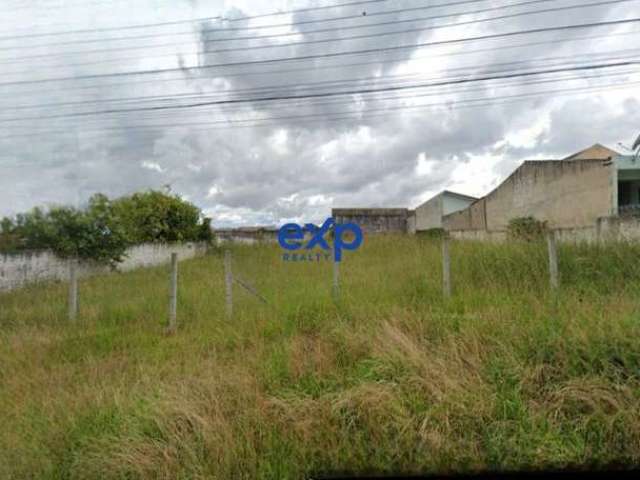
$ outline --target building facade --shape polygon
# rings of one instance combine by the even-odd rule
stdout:
[[[413,229],[409,227],[409,231],[414,232],[426,231],[434,229],[440,229],[444,226],[442,220],[444,216],[451,214],[469,207],[477,198],[445,190],[416,208],[415,213]]]
[[[478,200],[465,209],[444,217],[443,224],[446,230],[454,232],[478,232],[485,231],[491,233],[506,232],[510,221],[517,218],[530,217],[546,222],[552,229],[569,229],[592,228],[603,218],[629,214],[640,210],[640,162],[632,156],[623,156],[600,145],[596,145],[563,160],[548,160],[526,161],[495,189],[483,198]]]
[[[405,208],[334,208],[332,211],[332,216],[337,223],[354,223],[358,225],[364,233],[407,233],[409,226],[409,218],[412,216],[413,212]]]

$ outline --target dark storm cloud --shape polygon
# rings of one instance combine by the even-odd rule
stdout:
[[[473,108],[457,108],[457,101],[531,92],[531,87],[499,88],[485,82],[464,93],[461,87],[412,101],[420,103],[450,102],[451,107],[367,113],[411,100],[382,101],[380,96],[347,97],[295,102],[253,102],[231,106],[106,116],[74,120],[21,122],[6,129],[10,132],[60,128],[68,133],[0,142],[0,214],[13,213],[41,203],[76,203],[99,191],[114,195],[166,185],[201,206],[220,225],[278,223],[290,219],[322,220],[333,206],[413,206],[427,194],[458,184],[480,194],[527,157],[562,157],[598,141],[613,146],[621,140],[631,140],[640,123],[638,94],[594,93],[593,97],[538,97],[522,102]],[[69,65],[97,58],[93,55],[52,60],[15,79],[91,74],[151,68],[184,68],[183,73],[151,77],[162,81],[133,83],[147,78],[85,81],[75,86],[101,84],[100,89],[73,89],[0,87],[1,118],[13,115],[10,107],[22,102],[41,103],[100,100],[109,107],[108,99],[158,95],[228,93],[243,99],[274,93],[295,94],[343,89],[339,84],[303,88],[303,84],[405,74],[407,65],[422,78],[452,75],[445,70],[462,66],[477,66],[470,74],[482,73],[492,64],[528,60],[532,69],[547,57],[574,57],[589,52],[629,48],[628,37],[567,43],[566,38],[604,33],[602,29],[569,34],[562,32],[513,40],[362,56],[342,56],[335,59],[193,70],[193,66],[320,54],[337,51],[360,50],[547,26],[630,17],[628,4],[611,7],[588,8],[461,27],[345,41],[345,37],[417,27],[419,23],[313,34],[311,30],[338,25],[356,25],[358,21],[298,25],[298,36],[268,39],[221,41],[256,34],[238,29],[248,22],[207,22],[193,29],[193,47],[156,49],[153,53],[164,57],[119,62],[123,52],[101,55],[115,62],[83,67]],[[170,11],[188,18],[223,13],[227,19],[274,11],[272,2],[255,2],[244,9],[196,1],[172,4]],[[334,16],[424,5],[423,1],[407,0],[332,10],[321,15]],[[269,118],[269,126],[228,128],[223,124],[179,128],[135,128],[141,125],[162,125],[187,122],[250,121]],[[371,17],[367,21],[398,20],[445,12],[460,12],[498,3],[488,1],[477,6],[459,6],[444,10]],[[550,43],[527,49],[503,49],[472,55],[442,56],[471,49],[542,40]],[[301,13],[264,19],[263,23],[304,21],[320,14]],[[332,36],[337,42],[259,49],[250,47],[316,40]],[[156,18],[149,2],[139,2],[138,13],[150,23],[165,20]],[[462,16],[439,20],[438,25],[471,19]],[[361,112],[357,118],[335,119],[345,112]],[[189,54],[198,48],[202,51],[237,49],[229,52]],[[366,87],[386,85],[382,80],[359,83]],[[130,22],[123,13],[108,24]],[[567,85],[598,85],[596,79]],[[305,7],[298,1],[294,6],[278,4],[284,9]],[[564,86],[553,84],[535,88],[552,89]],[[80,109],[74,105],[60,111],[74,112]],[[88,20],[77,14],[78,27]],[[430,165],[426,173],[420,170],[421,162]],[[529,9],[558,5],[554,2]],[[171,36],[154,41],[167,43]],[[413,55],[418,61],[405,63]]]

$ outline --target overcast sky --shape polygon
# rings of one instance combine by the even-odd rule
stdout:
[[[0,215],[12,215],[39,205],[64,204],[81,205],[96,191],[115,196],[166,185],[201,208],[217,226],[279,224],[285,221],[322,221],[333,207],[415,207],[444,188],[475,196],[483,196],[525,159],[561,158],[597,142],[622,150],[618,143],[630,144],[640,131],[640,65],[632,65],[415,88],[419,84],[640,60],[640,24],[630,23],[416,47],[420,44],[549,27],[637,18],[640,1],[631,0],[590,7],[599,0],[498,1],[422,0],[387,0],[313,11],[306,8],[351,3],[356,0],[229,0],[3,0],[0,13]],[[396,91],[275,101],[256,100],[268,96],[303,95],[393,87]],[[293,10],[298,12],[242,20],[241,17]],[[200,103],[231,99],[239,103],[193,106]],[[364,50],[369,54],[333,55],[338,53]],[[518,13],[546,9],[556,11],[524,15]],[[74,34],[44,36],[40,34],[70,31]],[[313,58],[284,61],[280,59],[301,56]],[[510,18],[478,22],[503,15]],[[575,4],[581,8],[557,10]]]

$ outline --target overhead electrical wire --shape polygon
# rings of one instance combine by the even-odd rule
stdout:
[[[242,51],[249,51],[261,49],[294,47],[304,45],[319,44],[340,41],[344,41],[359,40],[367,38],[375,38],[394,35],[399,35],[412,33],[427,32],[447,28],[451,28],[500,20],[511,19],[525,16],[543,14],[576,9],[581,9],[629,2],[639,0],[606,0],[593,3],[585,3],[561,7],[557,7],[520,12],[482,19],[477,19],[466,21],[419,28],[413,28],[384,32],[337,38],[313,40],[272,45],[244,47],[240,47],[212,50],[203,49],[200,54],[215,54]]]
[[[488,101],[486,99],[469,99],[456,102],[443,102],[426,105],[407,105],[392,107],[387,107],[378,109],[364,110],[361,112],[344,112],[351,113],[351,117],[334,117],[324,114],[310,114],[306,116],[291,116],[287,120],[301,121],[305,121],[305,117],[310,119],[312,115],[316,118],[320,118],[320,121],[332,121],[346,119],[355,119],[362,118],[362,113],[365,113],[368,117],[374,116],[378,113],[384,115],[394,111],[440,107],[446,107],[453,110],[453,106],[463,103],[486,101],[483,106],[499,104],[498,102]],[[528,98],[541,96],[545,97],[553,93],[561,93],[566,94],[572,90],[568,88],[566,89],[561,89],[555,92],[551,91],[537,92],[526,94],[520,94],[502,97],[501,99]],[[633,85],[640,85],[640,81],[634,81],[632,82],[625,82],[618,85],[626,87]],[[583,91],[599,91],[598,87],[584,87]],[[238,128],[232,121],[225,121],[221,123],[230,124],[228,128]],[[604,89],[611,89],[613,85],[604,87]],[[274,117],[275,120],[283,120],[286,118],[280,118]],[[248,125],[250,128],[258,125]]]
[[[527,0],[527,1],[474,10],[406,19],[370,23],[317,29],[274,34],[238,37],[218,38],[204,41],[203,43],[214,43],[227,41],[256,40],[278,38],[348,30],[368,28],[430,20],[485,13],[535,4],[552,2],[558,0]],[[170,37],[209,33],[216,32],[227,32],[226,28],[201,28],[197,31],[175,32],[167,34],[161,34],[157,33],[138,36],[134,36],[75,40],[61,42],[30,45],[22,45],[6,47],[1,47],[0,51],[30,49],[47,47],[46,48],[79,44],[100,43],[115,41],[150,39],[157,39],[160,35],[164,38]],[[395,14],[434,9],[433,5],[424,6],[386,12],[380,12],[380,14]],[[191,43],[172,43],[156,44],[147,47],[156,48],[181,45],[191,45]],[[277,27],[297,27],[296,21],[286,24],[282,24]],[[84,50],[70,53],[86,53],[91,51]],[[122,49],[114,49],[108,51],[118,51]],[[488,0],[476,0],[483,2]],[[369,19],[360,16],[358,18]],[[146,48],[144,45],[138,48]]]
[[[92,128],[91,125],[82,124],[80,132],[84,133],[96,130],[103,132],[136,129],[191,128],[192,127],[223,124],[229,124],[233,125],[241,123],[260,121],[286,120],[287,119],[296,120],[300,118],[313,117],[321,117],[325,115],[329,115],[336,112],[295,115],[273,116],[247,119],[243,120],[233,120],[229,119],[213,121],[209,120],[205,121],[194,121],[178,123],[174,121],[170,123],[158,124],[147,124],[137,125],[128,123],[124,126],[102,126],[99,128]],[[422,104],[417,105],[403,105],[392,107],[370,108],[354,111],[337,112],[340,113],[356,114],[361,117],[365,113],[377,110],[401,110],[405,108],[420,108]],[[11,134],[0,138],[6,139],[17,137],[25,137],[31,134],[65,133],[70,129],[77,128],[79,126],[67,125],[65,130],[36,130],[26,133]],[[600,86],[589,86],[587,87],[572,87],[563,89],[563,91],[582,90],[602,87]],[[466,93],[479,90],[468,88],[449,93],[453,94]],[[618,82],[617,85],[632,85],[640,82],[629,81],[631,82]],[[446,101],[439,104],[448,106],[455,102]],[[434,96],[438,93],[432,93],[430,94],[424,94],[421,96]],[[495,99],[505,98],[505,95],[490,98]],[[528,95],[530,94],[519,94],[515,96]],[[540,92],[532,92],[533,96]]]
[[[613,72],[576,73],[568,72],[548,78],[532,78],[514,81],[515,77],[499,81],[494,80],[488,85],[468,86],[464,85],[461,87],[454,83],[455,78],[437,79],[442,81],[447,80],[446,84],[427,88],[427,91],[413,92],[408,91],[394,92],[390,95],[382,96],[383,92],[369,95],[360,102],[355,102],[351,99],[337,97],[305,100],[296,99],[279,102],[276,108],[280,110],[292,109],[297,110],[304,108],[325,107],[335,105],[346,105],[365,104],[393,101],[414,100],[426,97],[456,95],[473,91],[518,88],[526,86],[560,82],[587,81],[602,78],[630,76],[637,75],[639,70],[617,70]],[[143,115],[149,115],[148,120],[156,120],[164,118],[171,119],[175,124],[176,116],[175,112],[161,111],[150,112],[142,111],[136,116],[137,120],[144,119]],[[89,127],[94,123],[98,123],[104,120],[99,117],[82,117],[81,129]],[[214,113],[223,114],[227,111],[236,115],[242,112],[236,108],[232,110],[229,105],[218,105]],[[123,113],[111,115],[108,120],[127,120],[128,125],[131,117]],[[196,118],[200,115],[207,117],[211,115],[211,109],[194,113],[190,111],[189,118]],[[3,126],[5,130],[9,128],[21,128],[25,126],[13,123]],[[186,126],[192,126],[201,123],[190,121],[179,125]],[[65,125],[69,126],[74,124],[57,122],[58,125]],[[147,124],[151,126],[161,127],[163,125]],[[73,117],[68,116],[66,120],[72,121]],[[30,123],[29,129],[37,125]],[[37,117],[45,122],[47,118]],[[257,110],[251,110],[252,114]],[[502,73],[498,71],[494,73]]]
[[[392,15],[437,8],[442,8],[486,1],[489,0],[462,0],[445,3],[435,4],[430,4],[425,6],[413,7],[408,7],[400,9],[375,12],[370,12],[365,15],[355,15],[298,21],[291,23],[272,24],[262,25],[257,25],[249,27],[226,27],[218,29],[221,31],[236,31],[259,30],[277,28],[285,28],[295,26],[319,23],[347,20],[364,19],[373,17],[394,14]]]
[[[196,93],[192,91],[181,93],[127,97],[116,97],[87,100],[13,105],[5,105],[3,112],[19,110],[50,108],[72,107],[84,105],[93,105],[103,103],[122,103],[152,101],[164,101],[194,98],[211,98],[227,96],[231,94],[249,94],[270,92],[282,90],[286,91],[334,87],[352,84],[362,85],[368,83],[378,84],[395,80],[419,77],[423,73],[409,73],[400,75],[385,75],[351,78],[347,78],[301,83],[275,84],[249,88],[236,88],[226,91],[211,93]],[[610,57],[603,59],[609,61],[634,58],[640,55],[640,48],[633,48],[614,51],[598,52],[591,52],[582,55],[558,56],[489,64],[463,66],[455,68],[447,68],[441,72],[446,73],[461,71],[468,71],[476,73],[493,73],[491,68],[520,65],[531,66],[542,63],[554,62],[585,63],[591,61],[595,57],[603,57],[609,55],[635,52],[634,55]]]
[[[42,33],[33,33],[25,34],[0,36],[0,41],[4,40],[33,38],[66,35],[71,35],[112,31],[118,31],[135,29],[152,28],[192,23],[200,23],[215,20],[223,20],[226,22],[236,22],[289,14],[301,13],[311,11],[315,11],[354,6],[365,4],[384,3],[390,0],[357,0],[352,2],[342,3],[323,6],[313,7],[255,15],[230,18],[225,18],[221,15],[184,20],[162,22],[158,23],[130,25],[123,26],[73,30]],[[475,1],[484,1],[482,0],[472,0]]]
[[[348,41],[397,35],[403,35],[409,33],[427,32],[443,29],[522,17],[569,10],[603,6],[630,2],[639,0],[603,0],[603,1],[519,12],[492,17],[438,25],[350,36],[265,45],[249,46],[218,49],[202,49],[196,52],[184,54],[182,55],[193,55],[216,54],[234,52],[243,52],[266,49],[295,47],[303,45],[310,45]],[[117,51],[125,51],[164,48],[178,45],[174,43],[146,46],[141,46],[99,49],[51,54],[43,54],[13,57],[0,61],[0,65],[37,59],[44,59],[48,60],[81,54],[85,55],[90,54],[107,53]],[[416,18],[407,20],[400,20],[384,23],[388,25],[399,23],[415,22],[466,15],[468,13],[455,13],[440,16]],[[147,60],[151,58],[176,58],[176,53],[151,55],[122,57],[116,60]],[[521,6],[551,1],[549,0],[528,0],[512,6]],[[73,66],[83,66],[101,64],[102,60],[95,60],[88,62],[76,62]],[[484,12],[500,10],[513,5],[488,8]],[[104,59],[108,63],[113,63],[113,59]],[[195,46],[193,41],[185,45]],[[470,14],[479,13],[479,11],[469,13]],[[13,72],[6,72],[10,74],[16,74]]]
[[[487,53],[546,45],[560,41],[567,43],[586,40],[620,37],[640,34],[640,31],[630,31],[595,35],[591,35],[513,44],[503,45],[485,48],[467,49],[453,52],[422,55],[411,54],[407,57],[396,57],[385,60],[386,56],[395,52],[382,52],[382,58],[378,57],[374,60],[370,61],[343,63],[332,65],[314,65],[312,70],[333,70],[338,69],[342,70],[367,65],[382,65],[403,62],[409,62],[426,58],[452,57],[473,55],[479,53]],[[182,71],[176,73],[181,75],[177,78],[153,78],[128,80],[123,82],[116,82],[87,85],[62,85],[55,88],[49,88],[45,91],[50,95],[55,92],[92,90],[98,88],[153,84],[155,83],[192,82],[203,80],[212,81],[218,79],[271,75],[282,75],[299,72],[310,72],[308,67],[285,68],[286,69],[233,72],[225,72],[215,77],[199,78],[185,77]],[[10,93],[13,99],[22,96],[30,96],[42,92],[42,90],[24,90]]]
[[[78,117],[112,114],[128,114],[134,112],[150,112],[211,106],[280,101],[318,100],[328,98],[357,95],[374,95],[383,92],[394,92],[409,89],[431,88],[435,86],[439,86],[499,79],[520,78],[533,75],[542,75],[576,71],[595,70],[639,65],[638,60],[613,63],[578,66],[529,72],[511,72],[504,75],[453,79],[445,80],[441,83],[400,85],[396,84],[386,87],[309,93],[304,95],[276,95],[254,98],[233,98],[188,104],[148,106],[140,108],[116,109],[55,115],[20,118],[0,119],[2,123],[6,122]],[[355,55],[394,51],[405,48],[417,48],[480,40],[484,40],[517,35],[609,25],[616,25],[640,21],[640,18],[576,25],[568,25],[557,27],[550,27],[467,38],[447,40],[422,44],[386,47],[381,49],[371,49],[352,52],[332,52],[320,55],[309,55],[302,57],[263,60],[246,62],[236,62],[229,64],[205,65],[175,69],[149,70],[138,72],[117,72],[99,75],[86,75],[66,78],[40,79],[33,81],[10,82],[0,83],[0,87],[13,85],[87,79],[156,73],[179,72],[231,66],[240,66],[307,59],[330,58],[341,55]],[[494,18],[477,20],[450,25],[439,25],[431,28],[434,29],[455,26],[539,13],[546,13],[581,7],[598,6],[627,2],[635,0],[610,0],[580,5],[576,5],[516,13]],[[305,85],[276,85],[257,88],[249,91],[275,92],[290,89],[313,88],[312,84]],[[321,83],[326,88],[346,85],[350,82],[362,83],[364,79],[342,79],[322,82],[313,82],[317,88]],[[497,8],[505,8],[550,0],[534,0]],[[154,99],[164,102],[176,100],[176,96],[159,97]],[[321,43],[334,40],[319,40],[321,41],[300,42],[287,45],[294,45],[312,43]],[[338,40],[369,38],[369,36],[356,36],[346,37]],[[405,32],[385,32],[373,36],[392,35]],[[226,49],[203,53],[218,53],[236,50],[234,49]],[[323,67],[331,68],[344,68],[350,65],[336,65]],[[385,99],[378,98],[373,100],[402,100],[396,96]],[[142,100],[134,98],[120,100],[124,102],[134,102]],[[367,81],[379,84],[381,78],[372,78]],[[201,95],[189,95],[182,98],[201,98]],[[420,21],[425,19],[407,19],[400,22]],[[503,46],[495,49],[506,48],[519,48],[519,46]],[[239,91],[216,94],[220,96],[231,93],[236,95]],[[429,94],[416,94],[407,98],[414,98]],[[506,64],[529,63],[524,61],[521,62],[503,62]],[[474,2],[452,2],[449,4],[476,3]],[[256,74],[265,74],[265,72],[246,72]],[[255,48],[269,48],[273,46],[260,46]],[[371,25],[358,27],[370,29]],[[103,104],[114,100],[103,100]],[[434,9],[445,4],[432,6]],[[26,108],[38,108],[33,105]],[[545,59],[537,59],[538,63]],[[104,85],[96,85],[98,89]],[[460,13],[447,16],[466,14]],[[402,76],[395,76],[396,80]],[[386,82],[392,81],[389,77]],[[283,73],[280,71],[271,73]]]
[[[419,105],[406,105],[365,110],[355,112],[349,111],[302,115],[291,115],[279,117],[270,117],[262,119],[273,123],[260,123],[246,124],[251,121],[255,122],[261,119],[251,119],[244,121],[225,120],[202,123],[201,125],[225,125],[220,127],[208,127],[199,130],[206,131],[225,129],[250,128],[269,127],[282,124],[272,122],[295,121],[296,125],[318,121],[327,123],[339,120],[352,120],[365,121],[369,118],[382,115],[387,115],[391,112],[413,110],[419,110],[437,107],[445,107],[449,110],[456,110],[467,104],[478,106],[491,106],[507,104],[512,102],[504,102],[500,100],[526,99],[534,97],[548,97],[556,93],[569,94],[576,92],[582,93],[627,88],[633,85],[640,85],[640,80],[631,82],[623,82],[602,86],[568,88],[489,98],[468,99]],[[82,131],[58,130],[40,131],[21,134],[12,134],[0,137],[0,141],[11,140],[22,137],[26,138],[51,134],[69,135],[74,137],[82,132],[83,136],[93,133],[97,134],[120,130],[155,129],[185,128],[191,125],[167,124],[165,125],[145,125],[141,126],[129,125],[118,127],[108,127],[92,130],[83,128]],[[199,129],[189,128],[189,133],[193,133]]]
[[[11,40],[23,40],[29,38],[47,37],[51,36],[96,33],[112,31],[120,31],[155,27],[159,27],[183,24],[188,24],[196,22],[202,22],[216,20],[220,19],[220,16],[214,16],[212,17],[205,17],[203,18],[164,22],[152,24],[143,24],[114,27],[106,27],[87,29],[63,31],[47,33],[35,33],[0,36],[0,41]]]
[[[144,111],[153,111],[197,108],[218,105],[229,105],[233,104],[274,102],[282,100],[317,98],[324,98],[338,96],[361,95],[371,93],[425,88],[450,84],[459,84],[490,80],[532,76],[570,71],[582,71],[599,70],[624,66],[640,65],[640,61],[623,61],[621,62],[598,64],[555,69],[546,69],[529,72],[467,78],[436,83],[427,83],[402,86],[396,86],[380,88],[355,89],[329,92],[311,93],[300,95],[278,95],[238,99],[229,99],[194,103],[176,106],[158,106],[142,107],[131,109],[115,109],[87,112],[50,115],[42,115],[35,117],[16,117],[0,120],[1,123],[29,120],[55,119],[99,115],[106,115],[118,113],[128,113]]]
[[[535,34],[556,31],[561,31],[637,23],[640,22],[640,18],[626,19],[547,27],[507,32],[462,38],[419,43],[410,45],[393,46],[317,54],[305,55],[294,57],[286,57],[248,61],[229,62],[196,66],[146,70],[100,74],[81,75],[73,77],[57,77],[41,79],[1,82],[0,87],[31,84],[38,84],[62,81],[73,81],[106,78],[115,78],[125,76],[159,74],[174,72],[187,72],[197,70],[236,66],[261,65],[284,62],[339,57],[347,55],[354,55],[385,52],[435,46],[456,44]]]

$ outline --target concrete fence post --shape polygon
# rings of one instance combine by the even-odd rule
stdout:
[[[74,258],[69,261],[69,290],[68,309],[69,320],[74,321],[77,319],[78,311],[78,274],[77,270],[78,266],[78,260]]]
[[[178,253],[172,253],[171,256],[170,288],[169,303],[169,321],[168,328],[170,332],[175,332],[177,328],[177,304],[178,282]]]
[[[225,283],[226,287],[226,314],[228,318],[231,318],[233,313],[233,283],[232,260],[231,250],[225,250],[224,263]]]
[[[339,299],[340,293],[340,263],[334,259],[333,264],[333,278],[332,293],[335,300]]]
[[[444,232],[442,239],[442,272],[443,290],[443,294],[445,298],[451,298],[451,276],[450,253],[450,240],[449,236],[447,232]]]
[[[557,247],[556,232],[552,230],[547,232],[547,241],[549,261],[549,265],[550,285],[552,290],[557,290],[559,286],[559,277],[558,262]]]

